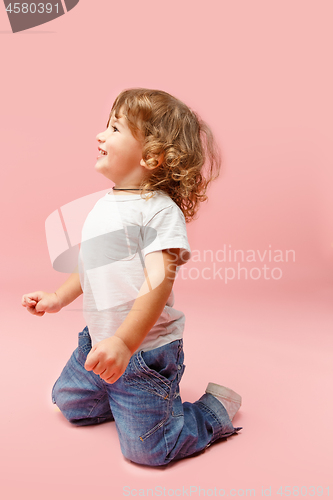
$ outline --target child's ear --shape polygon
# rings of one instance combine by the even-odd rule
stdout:
[[[163,155],[160,155],[158,158],[158,164],[154,167],[147,165],[147,164],[142,158],[140,161],[140,165],[144,167],[149,170],[152,170],[160,166],[163,161]]]
[[[149,168],[143,159],[140,160],[140,165],[146,168]]]

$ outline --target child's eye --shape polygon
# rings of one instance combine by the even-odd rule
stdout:
[[[116,131],[120,131],[116,128],[118,127],[112,126],[113,130]]]

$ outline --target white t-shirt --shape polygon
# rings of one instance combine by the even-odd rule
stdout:
[[[83,304],[84,315],[92,340],[92,345],[113,335],[125,319],[132,307],[145,280],[144,269],[144,259],[147,254],[170,248],[180,248],[177,269],[190,259],[191,253],[187,237],[184,214],[171,198],[162,192],[156,191],[151,198],[130,194],[116,195],[111,191],[98,201],[88,216],[83,226],[81,245],[79,256],[79,269],[81,286],[84,293]],[[173,308],[174,296],[172,291],[161,315],[138,349],[146,351],[182,338],[185,319],[184,313]]]

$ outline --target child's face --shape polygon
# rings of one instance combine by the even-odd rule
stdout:
[[[125,116],[121,114],[118,119],[112,114],[108,127],[104,132],[99,133],[95,138],[98,140],[100,152],[95,165],[96,170],[115,183],[117,187],[127,188],[134,187],[139,187],[142,180],[147,173],[142,157],[142,143],[134,138],[128,126]]]

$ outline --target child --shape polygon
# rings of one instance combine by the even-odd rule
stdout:
[[[211,131],[185,104],[163,91],[144,89],[131,89],[122,92],[114,102],[105,131],[97,135],[99,154],[95,168],[114,183],[113,189],[97,202],[84,223],[79,258],[79,274],[75,273],[53,294],[40,291],[23,295],[22,305],[37,316],[57,312],[84,293],[83,311],[87,325],[79,334],[78,345],[52,389],[52,398],[69,422],[78,425],[89,425],[114,420],[119,436],[122,454],[135,463],[157,466],[186,457],[203,450],[218,439],[227,437],[241,430],[230,423],[241,404],[241,397],[230,389],[210,383],[202,397],[194,403],[182,403],[179,393],[179,385],[184,369],[183,341],[184,315],[173,307],[174,301],[172,287],[178,268],[191,257],[184,223],[194,218],[200,202],[205,200],[207,185],[218,175],[220,162]],[[208,173],[202,172],[205,164]]]

